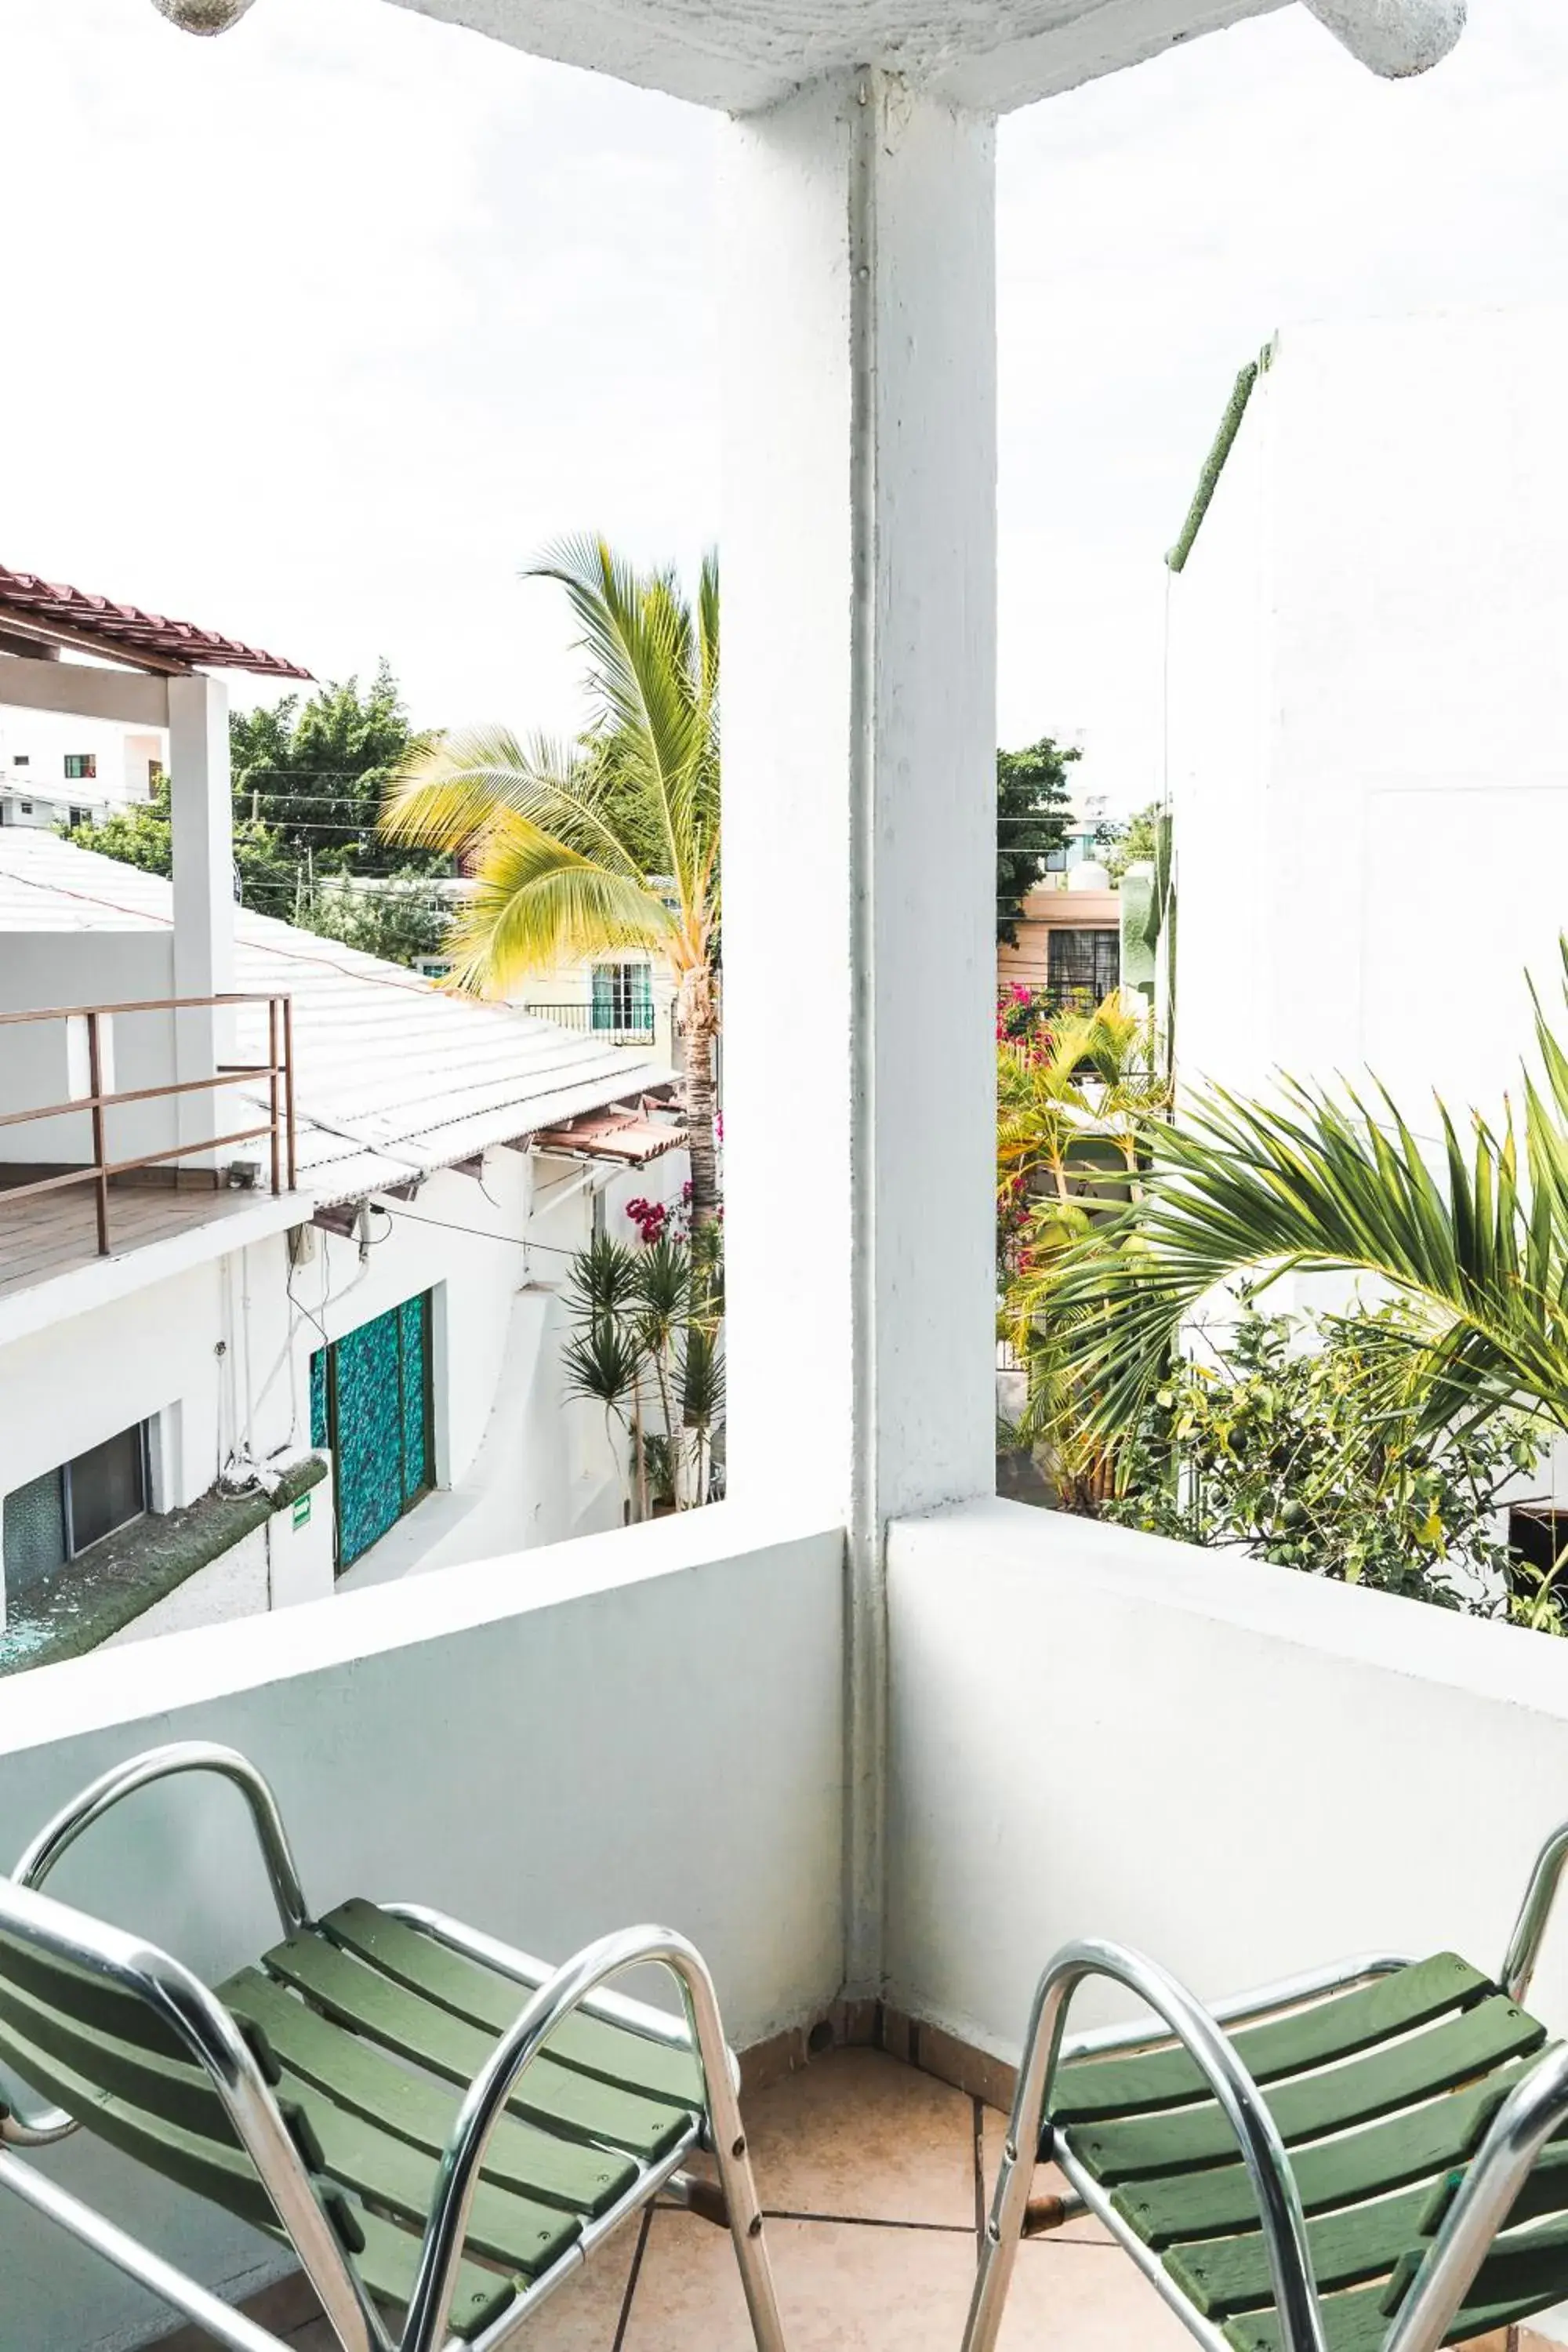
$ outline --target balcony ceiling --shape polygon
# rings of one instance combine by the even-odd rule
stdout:
[[[598,71],[695,102],[740,114],[783,101],[805,82],[867,64],[890,68],[963,105],[1003,113],[1156,54],[1175,43],[1286,5],[1286,0],[395,0],[395,4],[479,31],[537,55]]]

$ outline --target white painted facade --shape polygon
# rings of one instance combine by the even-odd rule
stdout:
[[[164,730],[125,728],[102,719],[0,707],[0,824],[52,825],[71,821],[73,812],[89,811],[96,822],[111,808],[147,802],[157,776],[168,771],[168,743]],[[90,762],[91,773],[70,772]]]
[[[625,1041],[630,1047],[652,1053],[673,1068],[681,1067],[681,1039],[675,1017],[676,981],[667,962],[643,950],[630,949],[615,953],[577,959],[530,974],[512,988],[510,1001],[527,1011],[572,1027],[619,1039],[619,1013],[637,1010],[646,1000],[652,1018],[645,1028],[637,1020],[628,1024]]]
[[[225,1255],[221,1228],[208,1229],[206,1263],[58,1318],[0,1348],[0,1496],[25,1486],[138,1423],[150,1423],[154,1507],[167,1511],[295,1455],[310,1444],[310,1358],[319,1349],[411,1299],[430,1293],[435,1488],[346,1572],[352,1587],[620,1525],[624,1515],[623,1444],[598,1408],[567,1395],[560,1359],[568,1320],[559,1295],[573,1256],[599,1228],[635,1240],[625,1205],[634,1196],[678,1200],[688,1163],[679,1150],[636,1171],[501,1148],[483,1154],[482,1174],[437,1173],[407,1202],[378,1195],[368,1208],[365,1241],[310,1225],[276,1233]],[[192,1598],[200,1622],[234,1612],[332,1591],[330,1538],[301,1595],[285,1574],[258,1582],[233,1559]],[[331,1524],[330,1494],[316,1489],[311,1518]],[[159,1612],[171,1626],[186,1620],[168,1602]],[[5,1628],[4,1574],[0,1570],[0,1631]],[[141,1252],[111,1263],[133,1269]]]
[[[1531,1040],[1530,974],[1550,1013],[1561,1008],[1559,935],[1568,927],[1568,716],[1559,687],[1560,650],[1568,619],[1568,465],[1553,388],[1568,361],[1568,311],[1534,309],[1287,328],[1258,384],[1184,572],[1172,583],[1171,768],[1180,876],[1177,1044],[1184,1074],[1256,1089],[1276,1067],[1321,1081],[1373,1068],[1421,1128],[1435,1087],[1460,1115],[1472,1105],[1496,1117]]]

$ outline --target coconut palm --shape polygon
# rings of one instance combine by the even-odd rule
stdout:
[[[683,1041],[695,1224],[718,1217],[715,1079],[720,908],[719,709],[719,589],[716,559],[705,559],[693,604],[671,571],[639,572],[596,537],[555,545],[529,573],[563,586],[581,631],[597,725],[587,742],[567,747],[539,738],[523,744],[501,728],[457,730],[415,758],[389,790],[382,826],[390,838],[460,856],[475,881],[450,938],[455,984],[488,997],[505,995],[525,973],[578,958],[641,946],[663,959],[677,981],[676,1018]]]
[[[1270,1280],[1297,1268],[1371,1276],[1397,1309],[1386,1327],[1389,1372],[1424,1432],[1468,1428],[1500,1407],[1524,1408],[1542,1425],[1568,1431],[1568,1060],[1536,1005],[1541,1080],[1524,1074],[1521,1116],[1507,1108],[1495,1129],[1475,1113],[1464,1127],[1438,1102],[1436,1147],[1421,1139],[1384,1090],[1331,1092],[1284,1079],[1275,1100],[1256,1103],[1214,1088],[1190,1100],[1181,1127],[1151,1130],[1156,1172],[1118,1233],[1072,1245],[1044,1269],[1033,1303],[1089,1397],[1095,1424],[1106,1433],[1129,1428],[1162,1374],[1181,1328],[1214,1287],[1240,1276]]]

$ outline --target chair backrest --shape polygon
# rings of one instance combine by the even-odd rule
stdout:
[[[322,2156],[300,2107],[272,2095],[281,2074],[259,2028],[236,2020],[173,1958],[45,1895],[0,1879],[0,2065],[108,2143],[271,2234],[290,2234],[279,2204],[291,2205],[301,2189],[324,2209],[341,2246],[353,2252],[361,2236],[353,2209],[336,2188],[318,2178]]]

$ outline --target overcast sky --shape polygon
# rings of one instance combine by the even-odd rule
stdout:
[[[689,561],[720,527],[709,235],[716,126],[700,112],[519,54],[377,0],[260,0],[238,31],[213,43],[175,34],[144,0],[0,0],[6,187],[0,560],[251,637],[332,677],[391,657],[422,724],[491,718],[561,729],[577,717],[576,666],[559,599],[517,572],[552,533],[600,527],[640,555]],[[1015,744],[1044,731],[1083,741],[1085,786],[1131,807],[1160,782],[1163,565],[1237,370],[1277,326],[1307,317],[1513,302],[1568,293],[1568,12],[1559,0],[1471,0],[1475,25],[1455,58],[1421,82],[1379,85],[1294,7],[1010,119],[1001,134],[1002,736]]]

